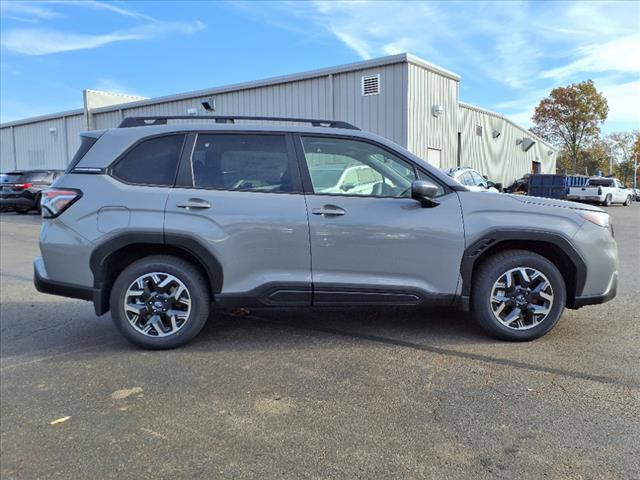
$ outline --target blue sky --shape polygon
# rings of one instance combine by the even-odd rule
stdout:
[[[461,75],[460,99],[497,111],[528,127],[533,108],[553,87],[592,78],[609,101],[610,113],[604,131],[640,129],[640,2],[372,2],[157,2],[55,1],[1,1],[1,30],[0,87],[1,121],[6,121],[81,107],[84,87],[154,97],[336,65],[407,51]]]

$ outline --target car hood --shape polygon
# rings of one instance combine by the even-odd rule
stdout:
[[[525,204],[567,208],[575,210],[591,211],[604,212],[604,210],[595,206],[581,203],[562,200],[539,197],[521,195],[503,194],[504,195],[515,199]]]

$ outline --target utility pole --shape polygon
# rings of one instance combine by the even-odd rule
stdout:
[[[636,150],[634,157],[634,166],[633,179],[634,191],[634,195],[638,194],[637,193],[636,191],[637,187],[637,179],[638,159],[638,153]]]

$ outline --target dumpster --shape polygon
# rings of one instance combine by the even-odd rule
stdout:
[[[528,195],[539,197],[559,199],[566,199],[570,187],[580,187],[585,185],[589,177],[582,175],[554,174],[531,174],[529,178]]]

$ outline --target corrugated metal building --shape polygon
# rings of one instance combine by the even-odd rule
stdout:
[[[84,130],[116,127],[126,116],[138,116],[204,114],[202,102],[207,100],[219,115],[281,116],[344,120],[394,141],[437,166],[443,167],[467,166],[475,168],[495,181],[507,184],[534,169],[544,173],[555,173],[557,150],[501,115],[458,101],[460,76],[409,54],[400,54],[367,61],[264,80],[151,99],[140,99],[101,92],[92,92],[98,97],[84,94],[84,108],[0,125],[1,157],[0,170],[47,168],[65,168],[79,144],[79,133]]]

